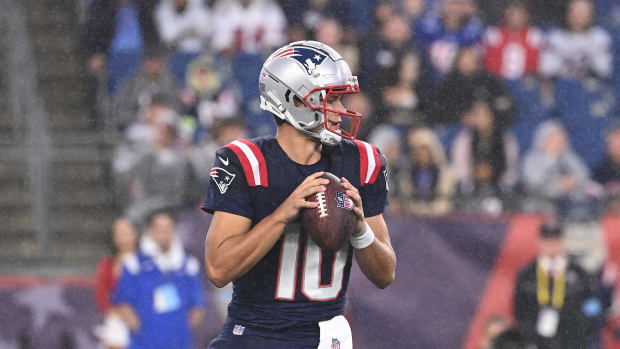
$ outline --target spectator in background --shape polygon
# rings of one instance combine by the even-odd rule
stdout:
[[[598,164],[594,170],[592,179],[602,185],[609,186],[620,185],[620,124],[614,124],[606,131],[606,154],[605,159]]]
[[[218,0],[213,9],[213,37],[212,44],[215,50],[223,57],[228,59],[231,64],[233,77],[238,84],[241,95],[240,101],[241,105],[240,114],[244,117],[252,136],[264,136],[275,132],[272,117],[257,107],[260,103],[260,96],[256,86],[256,78],[259,74],[266,58],[273,49],[282,45],[286,40],[287,22],[282,10],[275,0]]]
[[[107,68],[107,77],[109,93],[113,95],[126,79],[132,76],[138,70],[144,50],[149,50],[157,46],[159,40],[153,19],[153,12],[157,1],[145,0],[92,0],[88,9],[83,40],[85,52],[88,57],[88,68],[91,73],[99,74]]]
[[[170,119],[177,120],[178,116],[168,101],[165,96],[157,94],[152,99],[150,104],[139,112],[137,120],[126,128],[122,140],[134,149],[139,152],[147,148],[150,148],[155,141],[157,124],[163,120]]]
[[[362,42],[361,66],[362,70],[361,72],[366,80],[375,82],[370,90],[374,94],[370,96],[377,104],[381,102],[381,92],[385,85],[385,77],[394,75],[400,64],[402,58],[413,51],[412,36],[410,25],[405,17],[395,14],[387,22],[383,23],[377,36],[366,41]]]
[[[484,26],[476,16],[476,8],[473,0],[441,0],[439,13],[432,11],[426,14],[415,26],[417,40],[422,44],[425,68],[429,74],[428,78],[431,83],[435,84],[442,80],[453,70],[455,59],[461,48],[475,45],[480,42]]]
[[[369,134],[371,133],[374,128],[380,125],[380,118],[375,116],[376,115],[374,106],[369,96],[363,92],[347,95],[343,96],[343,104],[347,109],[356,111],[362,115],[364,122],[361,123],[357,138],[360,139],[366,139]]]
[[[396,188],[396,184],[395,181],[398,175],[397,172],[397,164],[401,158],[401,145],[402,139],[401,132],[396,128],[392,126],[384,124],[379,126],[372,131],[368,138],[369,142],[377,146],[386,160],[386,170],[389,175],[387,178],[387,184],[389,188]]]
[[[191,61],[198,57],[205,47],[206,40],[211,32],[210,20],[206,5],[203,0],[161,0],[156,10],[156,21],[162,41],[173,51],[169,58],[169,67],[171,72],[179,84],[184,84],[186,72],[187,68]]]
[[[113,224],[111,235],[111,255],[103,258],[98,264],[95,279],[95,298],[97,307],[105,317],[104,324],[96,328],[96,334],[100,339],[105,348],[124,348],[128,343],[128,331],[125,325],[117,315],[110,311],[110,307],[111,297],[115,290],[119,279],[120,279],[124,259],[135,253],[138,234],[132,222],[126,218],[117,218]]]
[[[526,203],[526,208],[545,211],[554,211],[556,204],[562,206],[570,211],[570,207],[587,201],[591,184],[587,166],[571,148],[564,127],[556,121],[546,121],[539,126],[535,133],[534,146],[524,157],[523,174],[523,180],[531,196]]]
[[[373,24],[366,36],[370,36],[373,35],[381,29],[386,23],[390,21],[393,16],[397,14],[393,1],[389,0],[378,0],[375,4],[373,10]]]
[[[354,75],[358,73],[359,67],[359,49],[354,45],[343,42],[343,28],[340,22],[334,17],[326,17],[320,21],[314,32],[315,32],[315,40],[323,43],[337,50],[348,63]]]
[[[318,0],[301,0],[297,1],[281,1],[282,8],[290,25],[291,41],[302,40],[314,37],[321,26],[321,22],[327,18],[337,18],[339,23],[342,28],[342,32],[340,35],[344,36],[347,41],[353,41],[354,37],[354,32],[352,25],[351,16],[352,12],[348,1]]]
[[[438,88],[433,105],[432,120],[442,124],[456,124],[460,122],[465,112],[471,109],[474,101],[481,100],[486,100],[493,108],[497,123],[502,126],[508,125],[512,121],[514,113],[514,105],[512,99],[505,90],[500,80],[491,74],[482,70],[480,51],[477,47],[465,47],[458,53],[454,70]]]
[[[141,147],[121,165],[116,165],[116,174],[119,183],[124,184],[125,190],[129,192],[129,203],[126,210],[127,216],[136,222],[142,222],[149,212],[165,207],[179,208],[186,204],[195,184],[193,171],[188,157],[184,151],[179,145],[178,130],[177,125],[179,120],[177,115],[173,112],[167,112],[157,121],[150,125],[153,136],[153,143],[146,143]]]
[[[456,137],[452,146],[452,154],[453,170],[459,193],[469,198],[466,203],[472,204],[471,197],[482,198],[493,197],[499,200],[504,194],[512,191],[518,179],[518,161],[519,155],[518,144],[514,136],[499,123],[490,104],[482,99],[475,102],[470,110],[466,113],[465,117],[468,127],[462,129]]]
[[[452,202],[454,191],[454,184],[450,168],[443,147],[431,129],[425,128],[412,128],[407,135],[407,148],[403,152],[403,159],[398,164],[395,195],[396,199],[392,204],[396,204],[401,212],[418,215],[440,215],[449,212],[452,208]]]
[[[239,106],[238,100],[240,99],[239,92],[231,77],[228,69],[217,64],[213,56],[207,53],[205,53],[191,63],[187,75],[186,88],[182,91],[180,100],[181,100],[184,114],[194,117],[199,123],[199,130],[208,132],[214,121],[219,118],[227,118],[235,116],[238,112]],[[198,141],[203,136],[200,133]]]
[[[485,55],[484,60],[484,65],[487,70],[504,79],[519,79],[527,75],[534,75],[538,73],[538,59],[543,37],[539,30],[529,25],[529,14],[524,0],[511,0],[504,11],[504,20],[501,26],[489,28],[486,32],[484,38]]]
[[[557,226],[548,223],[541,228],[536,259],[521,269],[517,277],[514,297],[513,308],[518,327],[524,337],[526,343],[540,349],[580,349],[587,348],[590,321],[583,309],[593,296],[593,286],[586,272],[568,257],[565,250],[561,229]]]
[[[382,101],[381,105],[383,110],[382,114],[388,115],[383,122],[405,129],[417,124],[428,124],[428,118],[427,111],[431,97],[431,91],[429,86],[426,86],[420,78],[421,74],[420,60],[415,54],[411,53],[405,55],[394,69],[388,71],[386,75],[381,79],[387,83],[379,83],[383,86]]]
[[[123,259],[129,255],[135,252],[137,243],[138,234],[132,222],[126,218],[117,218],[113,223],[111,235],[111,255],[103,258],[98,264],[95,279],[95,297],[98,309],[104,314],[108,313],[110,306],[110,298],[115,289],[122,270]]]
[[[614,124],[606,131],[606,157],[594,168],[592,179],[604,187],[604,191],[607,196],[607,204],[609,212],[620,213],[620,124]]]
[[[163,99],[176,110],[178,110],[179,87],[175,80],[167,69],[160,52],[156,51],[148,52],[143,62],[141,72],[137,75],[124,83],[118,94],[113,100],[113,116],[117,130],[123,130],[138,119],[138,116],[143,109],[150,105],[155,95],[159,96]]]
[[[242,138],[247,138],[248,131],[240,118],[236,117],[229,117],[225,118],[215,118],[209,132],[210,137],[203,138],[200,143],[191,149],[190,158],[194,169],[198,178],[203,185],[210,183],[210,171],[215,160],[215,152],[223,146],[235,140]]]
[[[198,260],[185,253],[176,232],[175,221],[171,214],[164,211],[157,211],[149,217],[146,232],[140,240],[139,251],[125,260],[122,275],[113,298],[116,313],[120,315],[132,330],[129,349],[141,349],[164,348],[187,349],[193,348],[191,329],[199,325],[204,315],[205,298]]]
[[[414,23],[418,21],[424,13],[426,9],[427,5],[427,0],[401,0],[402,7],[403,13],[410,22],[410,23]]]
[[[611,38],[607,32],[594,24],[594,4],[589,0],[573,0],[569,2],[566,17],[566,27],[562,29],[555,29],[549,35],[546,46],[541,56],[540,69],[542,75],[549,78],[580,79],[590,76],[605,79],[610,77],[612,70],[612,63]]]
[[[213,23],[212,44],[215,50],[229,54],[247,53],[254,54],[263,54],[275,47],[281,46],[287,40],[285,35],[287,24],[286,19],[280,6],[274,0],[218,0],[213,9]]]

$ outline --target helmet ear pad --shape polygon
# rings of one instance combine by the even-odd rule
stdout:
[[[288,120],[291,121],[295,121],[299,126],[305,130],[310,131],[324,124],[326,115],[324,110],[317,109],[311,104],[305,101],[316,100],[320,100],[319,93],[315,93],[307,98],[293,93],[287,98],[288,92],[285,95],[286,104],[288,104],[286,108],[289,113],[294,120]]]

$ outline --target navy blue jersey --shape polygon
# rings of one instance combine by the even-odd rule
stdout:
[[[360,190],[366,218],[382,214],[387,202],[385,159],[375,146],[361,141],[343,141],[335,147],[323,147],[321,161],[311,165],[301,165],[291,160],[281,148],[274,137],[263,137],[250,140],[237,140],[216,151],[216,160],[211,172],[211,180],[203,208],[206,212],[222,211],[250,218],[253,226],[272,213],[307,176],[319,171],[328,171],[339,177],[345,177]],[[234,293],[229,309],[229,317],[236,323],[268,329],[300,328],[344,314],[346,293],[353,252],[349,244],[337,252],[323,251],[301,232],[300,223],[294,222],[286,226],[281,238],[265,256],[251,269],[233,282]]]

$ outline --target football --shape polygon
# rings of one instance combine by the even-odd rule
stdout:
[[[336,251],[342,248],[346,243],[355,230],[356,222],[356,216],[353,210],[355,201],[346,195],[346,189],[342,187],[340,179],[336,176],[327,172],[322,176],[330,181],[326,186],[326,191],[317,193],[306,198],[307,201],[317,202],[320,204],[315,208],[307,208],[302,210],[300,219],[303,230],[320,248],[331,251]]]

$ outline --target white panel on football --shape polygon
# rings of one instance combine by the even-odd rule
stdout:
[[[293,300],[295,296],[295,284],[297,268],[298,251],[300,246],[300,241],[299,237],[300,233],[300,228],[298,223],[291,223],[287,225],[283,234],[283,239],[278,274],[276,289],[276,298],[284,300]]]
[[[333,267],[331,278],[332,282],[330,286],[321,286],[321,249],[308,237],[304,262],[302,291],[307,298],[314,301],[323,301],[337,298],[342,288],[345,267],[349,251],[349,246],[347,243],[344,248],[338,251],[336,257]]]

